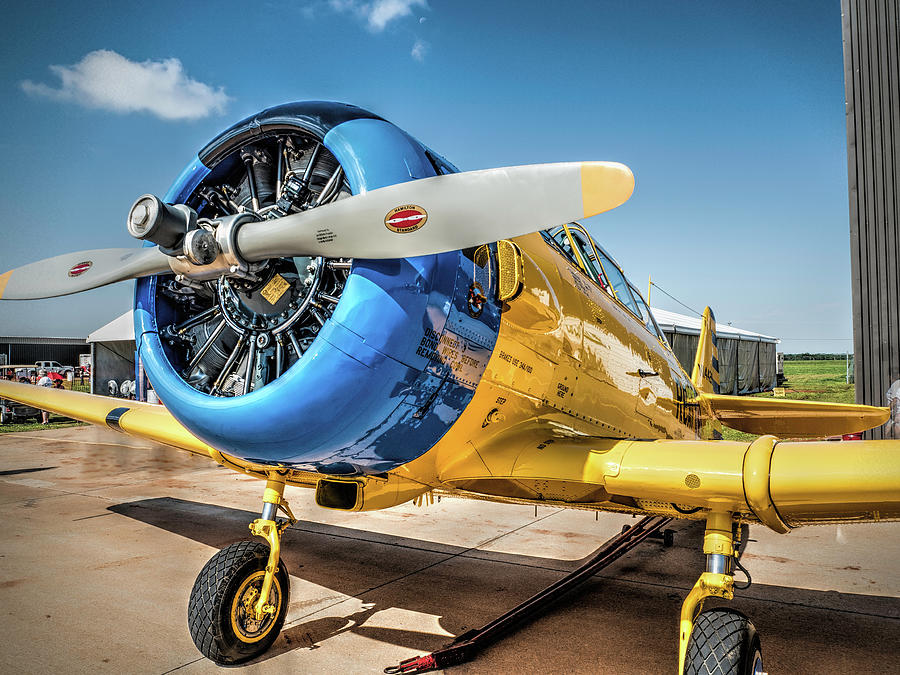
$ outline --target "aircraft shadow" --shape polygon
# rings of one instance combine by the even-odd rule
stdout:
[[[434,634],[438,626],[454,636],[480,626],[559,579],[562,573],[577,567],[581,562],[486,551],[302,520],[286,531],[282,545],[282,557],[290,574],[306,584],[292,584],[291,615],[275,645],[259,661],[299,648],[315,649],[322,640],[347,632],[426,653],[448,644],[453,638]],[[676,520],[676,546],[666,549],[656,542],[645,543],[576,590],[540,620],[541,627],[530,626],[501,642],[509,649],[489,649],[479,660],[480,667],[516,670],[516,649],[539,649],[548,664],[572,647],[568,637],[560,642],[559,633],[582,632],[579,649],[597,650],[597,658],[611,657],[610,650],[635,649],[615,637],[631,626],[637,633],[662,643],[658,664],[651,653],[642,668],[669,670],[672,642],[681,602],[703,564],[701,553],[702,527],[697,523]],[[798,589],[756,584],[731,604],[751,616],[764,634],[846,645],[895,658],[887,622],[896,629],[900,613],[900,599]],[[258,516],[252,512],[172,498],[155,498],[111,506],[109,510],[219,549],[247,537],[247,524]],[[397,609],[439,617],[431,632],[365,625],[377,612]],[[839,620],[822,620],[839,610]],[[783,647],[790,665],[789,641]],[[661,624],[666,633],[653,634]]]
[[[37,472],[46,471],[59,468],[55,466],[45,467],[27,468],[12,470],[8,470],[0,471],[0,477],[5,476],[11,476]]]

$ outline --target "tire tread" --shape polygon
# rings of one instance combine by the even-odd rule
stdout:
[[[755,631],[746,616],[737,611],[723,608],[710,610],[700,613],[695,621],[688,645],[685,663],[685,673],[692,675],[743,675],[744,661],[742,647],[752,640]]]
[[[219,642],[217,609],[221,597],[232,578],[247,561],[260,557],[267,559],[269,551],[268,546],[259,542],[246,540],[232,544],[216,553],[207,563],[198,575],[191,592],[188,610],[188,623],[191,636],[196,646],[203,655],[216,663],[225,664],[236,663],[243,659],[235,659],[233,655],[227,654],[220,649]]]

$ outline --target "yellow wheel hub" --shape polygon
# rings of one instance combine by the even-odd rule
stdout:
[[[254,606],[259,596],[265,574],[265,570],[259,570],[246,578],[235,595],[230,612],[232,627],[235,635],[243,642],[252,643],[260,641],[269,633],[276,620],[281,602],[281,590],[278,578],[274,576],[268,603],[261,619],[257,620],[254,614]]]

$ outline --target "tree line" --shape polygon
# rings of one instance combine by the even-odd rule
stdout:
[[[844,360],[847,358],[846,353],[800,353],[796,354],[785,354],[784,357],[785,361],[814,360]]]

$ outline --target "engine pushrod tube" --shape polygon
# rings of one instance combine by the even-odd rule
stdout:
[[[342,177],[343,171],[342,167],[339,165],[332,174],[313,205],[313,207],[321,205],[330,201],[332,197],[337,194],[340,178]]]
[[[277,143],[277,160],[276,164],[277,168],[276,177],[276,201],[281,198],[282,194],[283,182],[284,172],[283,174],[284,152],[284,146],[285,142],[284,137],[279,137]]]
[[[219,313],[220,308],[216,305],[191,318],[172,328],[173,332],[179,335],[183,335],[188,330],[204,322],[209,318]]]
[[[255,368],[257,345],[255,335],[251,335],[249,342],[249,349],[247,366],[245,372],[243,387],[243,394],[247,394],[251,389],[251,381]]]
[[[250,192],[252,209],[256,212],[258,212],[260,208],[260,203],[258,197],[257,187],[255,177],[255,173],[253,167],[253,160],[252,156],[248,154],[243,157],[247,172],[248,184]]]
[[[246,337],[242,334],[239,338],[234,348],[226,361],[220,374],[215,383],[211,393],[214,394],[223,386],[225,380],[230,372],[240,353],[243,348]]]
[[[305,169],[302,179],[304,185],[308,185],[311,178],[314,166],[318,158],[318,155],[322,147],[321,143],[316,143],[311,153],[309,161]]]
[[[277,335],[276,338],[276,352],[275,357],[276,375],[276,379],[281,376],[283,364],[283,354],[284,350],[283,339],[281,335]]]
[[[297,358],[301,357],[303,353],[295,335],[292,330],[288,330],[287,333],[291,343],[295,351]]]
[[[191,372],[205,355],[227,326],[227,322],[223,319],[209,336],[205,343],[204,343],[191,360],[188,365],[187,372]]]

